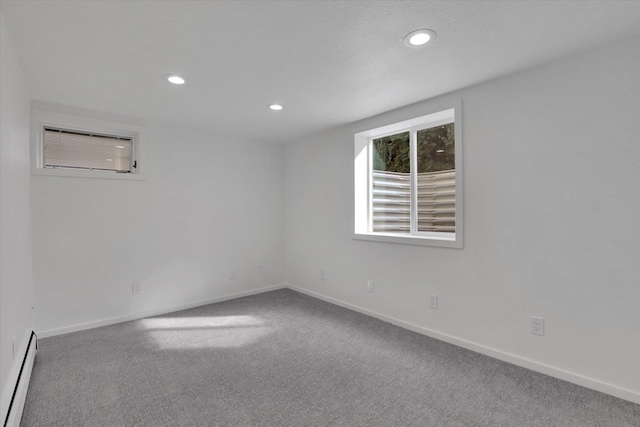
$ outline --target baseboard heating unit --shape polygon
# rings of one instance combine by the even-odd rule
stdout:
[[[37,348],[37,335],[32,330],[22,363],[4,421],[3,427],[14,427],[19,426],[24,407],[29,382]]]

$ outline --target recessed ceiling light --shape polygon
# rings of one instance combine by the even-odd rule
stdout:
[[[283,109],[283,106],[280,104],[273,103],[268,105],[268,108],[274,111],[279,111]]]
[[[184,77],[177,75],[167,75],[165,76],[164,76],[169,82],[177,85],[181,85],[185,83],[186,81]]]
[[[406,46],[413,48],[420,47],[436,39],[437,35],[433,30],[425,29],[420,29],[411,32],[404,37],[404,42]]]
[[[436,150],[436,153],[444,153],[445,150],[443,149],[440,149]]]
[[[113,161],[113,159],[109,158],[107,158],[106,161]]]
[[[122,145],[116,145],[116,148],[123,149],[126,147]]]

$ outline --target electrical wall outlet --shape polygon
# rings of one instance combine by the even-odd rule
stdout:
[[[230,276],[230,280],[235,280],[236,278],[236,271],[231,271]]]
[[[539,335],[543,336],[544,334],[544,319],[540,317],[532,316],[531,317],[531,333],[537,335]]]
[[[260,275],[260,273],[261,275],[263,271],[263,267],[262,264],[258,264],[256,267],[256,274]]]
[[[372,280],[367,280],[367,290],[369,293],[373,293],[374,291],[374,281]]]
[[[141,289],[141,283],[139,282],[133,282],[132,285],[132,294],[135,295],[140,293]]]
[[[325,272],[324,270],[320,270],[319,273],[319,280],[324,281],[325,279]]]
[[[433,294],[430,294],[429,297],[429,307],[432,309],[437,309],[438,307],[438,296]]]

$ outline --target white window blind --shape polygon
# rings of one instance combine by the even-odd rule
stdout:
[[[105,135],[45,127],[43,141],[43,167],[48,168],[56,168],[90,170],[112,171],[123,173],[130,173],[135,166],[132,162],[132,155],[133,143],[132,138],[113,135]]]
[[[373,232],[396,233],[410,233],[411,178],[409,173],[399,173],[374,170],[372,196],[373,201],[372,212]],[[455,232],[455,170],[441,171],[417,174],[418,218],[418,232]]]
[[[373,232],[410,233],[410,201],[411,179],[410,174],[373,170],[373,181],[372,196],[373,204],[372,208]]]
[[[456,209],[455,200],[455,182],[456,170],[445,170],[433,172],[417,174],[417,228],[419,232],[440,232],[455,233],[455,228]]]

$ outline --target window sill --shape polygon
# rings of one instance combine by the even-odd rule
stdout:
[[[384,234],[385,233],[354,233],[352,237],[355,240],[361,240],[382,242],[398,244],[404,244],[424,246],[442,247],[462,249],[463,247],[462,241],[451,238],[443,238],[427,237],[412,235]]]
[[[31,175],[41,176],[64,177],[100,179],[120,180],[131,181],[144,181],[146,180],[143,175],[139,174],[119,173],[103,171],[73,170],[53,169],[36,168],[38,169],[32,169]]]

